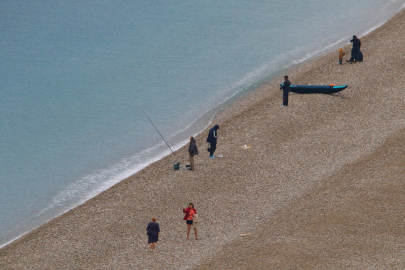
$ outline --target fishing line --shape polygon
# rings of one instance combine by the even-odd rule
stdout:
[[[159,134],[163,140],[169,148],[173,154],[176,159],[179,165],[180,163],[177,157],[167,142],[159,131],[148,116],[144,110],[142,110],[145,115],[156,130]]]

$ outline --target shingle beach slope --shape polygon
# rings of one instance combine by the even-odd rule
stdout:
[[[281,108],[281,94],[275,81],[249,95],[222,113],[215,122],[221,126],[217,153],[225,158],[209,159],[204,147],[206,132],[196,137],[201,153],[196,162],[196,171],[172,171],[172,157],[164,158],[78,207],[40,227],[0,250],[0,269],[401,269],[405,268],[405,230],[404,226],[405,184],[405,72],[405,9],[384,25],[362,39],[362,50],[366,59],[362,63],[338,65],[336,52],[309,62],[289,72],[293,84],[349,84],[342,96],[322,95],[291,95],[289,108]],[[185,225],[182,219],[181,207],[191,201],[195,204],[201,219],[199,241],[185,239]],[[152,216],[156,216],[161,226],[162,234],[155,253],[148,252],[145,227]],[[177,152],[185,162],[187,155],[185,147]],[[241,149],[244,144],[252,146],[247,150]],[[351,52],[348,45],[344,51]]]

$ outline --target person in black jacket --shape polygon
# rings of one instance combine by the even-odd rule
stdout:
[[[190,166],[189,170],[194,170],[194,156],[198,154],[198,149],[196,143],[196,139],[195,141],[194,137],[190,137],[190,142],[188,152],[189,152],[189,156]]]
[[[218,136],[217,131],[219,129],[219,125],[215,125],[214,127],[210,129],[207,139],[207,141],[210,145],[208,149],[210,153],[210,158],[215,158],[213,155],[216,149],[217,140]]]
[[[288,97],[290,89],[291,83],[288,79],[288,75],[284,76],[285,81],[283,85],[279,88],[283,90],[283,107],[287,107],[288,105]]]
[[[350,63],[357,62],[358,58],[358,55],[360,51],[361,43],[360,39],[358,39],[356,35],[353,35],[353,39],[349,42],[351,42],[353,43],[351,53]]]

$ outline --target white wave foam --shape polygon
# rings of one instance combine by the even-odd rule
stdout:
[[[219,92],[230,92],[230,94],[224,97],[216,106],[217,107],[224,103],[233,98],[241,92],[250,87],[256,83],[268,74],[268,72],[271,66],[276,64],[278,60],[274,60],[263,64],[262,66],[255,69],[250,72],[245,76],[236,82]]]
[[[157,161],[170,154],[170,150],[166,148],[166,144],[163,141],[129,158],[123,159],[106,169],[100,170],[81,178],[67,187],[61,192],[53,198],[50,204],[36,215],[37,218],[59,208],[60,210],[51,218],[54,218],[82,204],[123,180],[146,167],[152,163]],[[215,106],[216,108],[236,95],[245,88],[250,86],[261,77],[274,62],[269,62],[254,70],[238,81],[224,90],[233,92]],[[196,118],[182,129],[166,137],[169,140],[190,129],[200,118]],[[170,147],[175,151],[179,149],[186,144],[189,140],[183,140]],[[213,115],[208,122],[198,133],[199,133],[210,125]],[[208,113],[213,110],[211,108],[203,113],[203,115]],[[10,243],[22,236],[20,236],[6,244]],[[154,154],[159,151],[161,154]],[[146,159],[142,158],[149,157]]]
[[[171,152],[163,141],[155,145],[136,154],[129,158],[122,159],[113,165],[106,169],[103,169],[87,175],[81,178],[77,181],[71,184],[56,196],[53,198],[52,202],[37,215],[37,218],[60,207],[62,209],[52,218],[54,218],[87,201],[116,184],[141,170],[154,162],[155,162],[172,153]],[[192,125],[196,123],[198,119],[195,119],[183,129],[167,137],[171,138],[189,129]],[[188,141],[188,139],[177,142],[177,143],[170,147],[175,151],[184,146]],[[199,133],[211,124],[211,120],[209,120],[207,125],[206,125],[200,129]]]
[[[376,29],[382,26],[383,25],[396,14],[400,11],[405,8],[405,1],[399,8],[399,10],[394,9],[396,10],[393,12],[391,12],[390,16],[383,21],[368,29],[360,34],[359,37],[365,36],[366,35],[370,33]],[[385,3],[384,7],[388,8],[392,6],[393,4],[397,2],[398,1],[393,0],[390,2]]]
[[[38,217],[52,211],[57,208],[67,207],[53,217],[58,216],[83,203],[137,172],[154,162],[170,154],[170,150],[166,149],[154,156],[152,154],[160,148],[164,149],[166,143],[162,142],[149,148],[130,158],[121,160],[109,168],[95,172],[83,177],[76,182],[70,185],[60,193],[54,197],[51,203],[36,216]],[[264,64],[248,73],[242,78],[228,87],[218,93],[230,93],[214,106],[217,107],[236,96],[240,92],[254,84],[269,70],[271,66],[279,62],[275,60]],[[351,37],[345,37],[328,45],[323,48],[307,54],[283,68],[287,68],[291,66],[305,61],[328,50],[350,38]],[[195,119],[185,127],[170,135],[166,138],[170,139],[175,137],[191,128],[199,119]],[[360,37],[366,35],[384,24],[387,20],[370,28],[361,34]],[[172,148],[175,151],[187,143],[187,139],[175,144]],[[25,233],[0,246],[0,248],[7,245],[12,242],[21,237]],[[204,111],[203,114],[209,113],[212,109]],[[150,156],[145,160],[141,160],[145,156]],[[212,123],[210,121],[202,130]],[[405,8],[405,2],[400,9]],[[64,205],[68,202],[70,202],[69,206]]]
[[[380,27],[388,21],[386,19],[385,21],[374,26],[368,29],[360,34],[359,37],[362,37],[370,33],[376,29]]]
[[[301,63],[309,59],[326,51],[343,42],[349,38],[347,37],[343,37],[345,38],[340,39],[337,41],[329,44],[322,48],[323,49],[315,50],[314,52],[303,55],[305,56],[301,58],[292,62],[293,65]]]
[[[268,71],[269,67],[275,63],[275,61],[273,61],[264,64],[260,67],[255,69],[239,80],[228,87],[223,89],[218,92],[219,94],[226,93],[232,93],[225,96],[221,101],[216,103],[213,108],[208,109],[202,112],[201,115],[207,115],[215,109],[219,107],[226,102],[234,97],[242,91],[257,82],[257,80],[262,78],[264,74]],[[202,117],[193,120],[187,125],[185,127],[170,135],[165,137],[168,141],[189,129]],[[211,120],[204,126],[203,130],[211,124]],[[212,119],[214,116],[209,117]],[[180,145],[183,146],[184,144]]]
[[[73,201],[73,205],[64,211],[64,212],[83,203],[128,177],[139,171],[154,162],[162,158],[171,152],[168,150],[163,152],[159,155],[153,156],[145,160],[141,159],[146,156],[149,156],[160,147],[165,147],[165,142],[161,142],[154,146],[144,150],[128,159],[123,159],[106,169],[100,170],[81,178],[67,187],[60,193],[54,197],[51,203],[36,216],[40,216],[58,207],[62,207],[66,202]]]
[[[61,215],[74,208],[82,204],[121,181],[141,170],[152,163],[161,159],[171,153],[164,142],[161,142],[127,159],[123,159],[106,169],[100,170],[82,177],[77,181],[71,184],[53,198],[50,204],[36,215],[33,219],[37,219],[50,213],[55,212],[55,214],[46,220],[42,220],[44,222]],[[32,228],[21,233],[16,237],[0,246],[0,248],[9,244],[26,234],[35,228]],[[187,141],[181,141],[172,147],[175,152],[177,150],[187,143]],[[157,155],[154,155],[155,152],[161,152]],[[144,160],[142,160],[146,156],[150,157]],[[163,149],[163,151],[159,151],[159,147]]]

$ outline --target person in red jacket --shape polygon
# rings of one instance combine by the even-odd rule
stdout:
[[[193,227],[195,233],[195,237],[197,241],[198,240],[197,233],[197,228],[196,223],[193,223],[193,216],[198,213],[197,212],[195,208],[193,203],[189,203],[188,208],[183,207],[183,213],[185,213],[183,220],[186,220],[187,228],[187,238],[185,239],[189,239],[189,235],[191,227]]]

